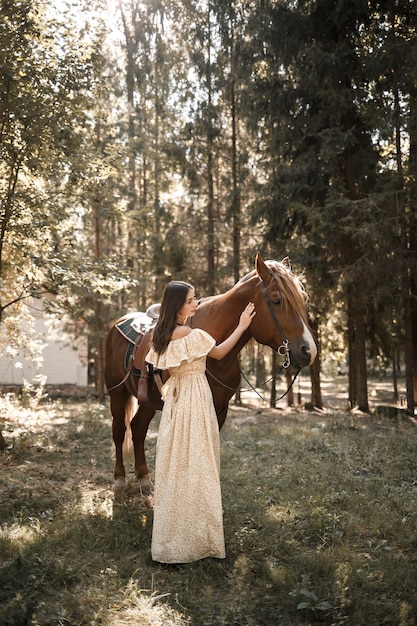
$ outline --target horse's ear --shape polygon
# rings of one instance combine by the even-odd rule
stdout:
[[[256,270],[258,275],[265,284],[269,284],[268,283],[270,279],[270,274],[268,268],[265,263],[259,251],[256,256]]]
[[[292,270],[292,267],[290,258],[287,256],[282,260],[282,264],[286,266],[289,270]]]

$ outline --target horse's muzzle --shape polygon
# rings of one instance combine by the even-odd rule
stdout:
[[[309,366],[313,362],[316,357],[317,353],[317,349],[314,343],[311,345],[314,347],[311,347],[310,343],[306,342],[296,348],[290,347],[290,359],[291,365],[295,368],[300,369],[304,367]]]

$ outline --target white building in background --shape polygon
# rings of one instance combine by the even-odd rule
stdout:
[[[24,347],[24,338],[28,331],[22,333],[22,348],[8,346],[5,333],[0,331],[0,386],[18,386],[28,383],[32,385],[40,384],[47,385],[69,385],[86,387],[88,383],[88,346],[86,337],[66,332],[64,320],[55,317],[45,312],[41,300],[33,299],[25,305],[33,319],[30,323],[31,327],[31,334],[39,347],[40,359],[35,359],[30,357]]]

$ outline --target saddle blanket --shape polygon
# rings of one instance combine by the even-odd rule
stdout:
[[[116,325],[116,327],[118,330],[130,343],[135,344],[139,334],[139,330],[138,330],[136,325],[133,327],[133,323],[137,317],[128,318],[123,320]],[[136,313],[132,315],[138,316],[138,314]],[[146,314],[139,314],[142,315]]]
[[[116,326],[119,331],[129,342],[135,344],[139,334],[144,334],[149,330],[155,326],[159,316],[159,304],[154,304],[149,307],[146,312],[132,312],[128,317],[117,324]]]

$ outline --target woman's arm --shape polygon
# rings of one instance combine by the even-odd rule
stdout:
[[[214,346],[208,354],[208,356],[217,360],[221,359],[233,348],[244,332],[249,326],[256,313],[254,304],[250,302],[246,307],[242,313],[237,327],[228,338],[224,340],[221,344]]]

